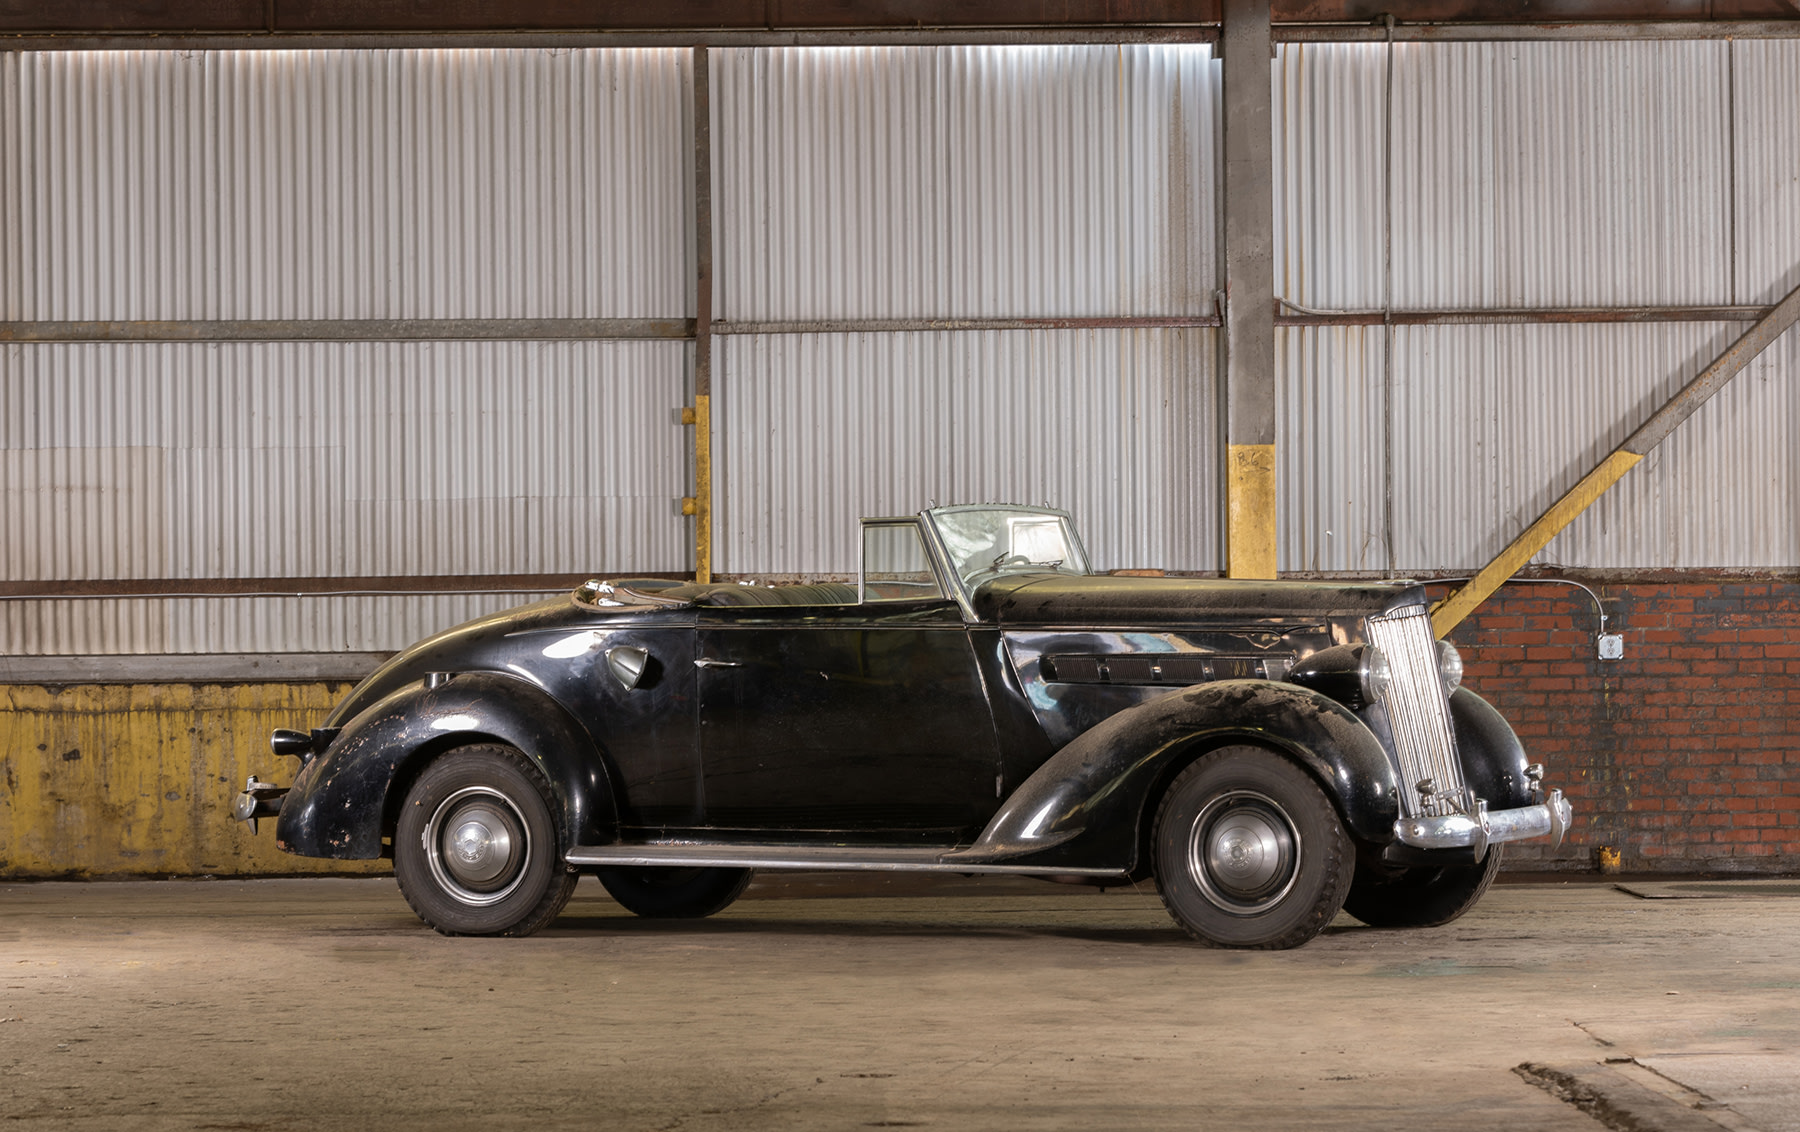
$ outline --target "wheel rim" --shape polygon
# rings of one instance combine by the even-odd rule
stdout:
[[[1256,915],[1278,904],[1292,889],[1298,877],[1301,843],[1298,830],[1281,806],[1263,794],[1247,791],[1230,791],[1209,801],[1196,816],[1188,837],[1188,866],[1204,897],[1218,908],[1235,915]]]
[[[433,877],[444,891],[460,902],[474,906],[490,906],[503,900],[521,885],[532,848],[525,818],[508,797],[486,787],[465,787],[440,802],[422,831],[423,846]]]

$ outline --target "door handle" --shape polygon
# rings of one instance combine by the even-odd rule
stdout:
[[[743,667],[741,662],[730,661],[711,658],[699,658],[694,661],[695,666],[701,668],[732,668]]]

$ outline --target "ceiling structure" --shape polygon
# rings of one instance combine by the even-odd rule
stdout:
[[[927,36],[1064,35],[1105,30],[1110,39],[1133,27],[1154,38],[1211,37],[1221,20],[1221,0],[1007,0],[976,4],[960,0],[703,0],[675,5],[647,5],[631,0],[458,0],[371,3],[354,0],[70,0],[51,6],[37,0],[0,0],[0,46],[38,47],[46,36],[113,39],[159,37],[286,37],[576,33],[630,37],[679,35],[690,41],[720,37],[790,37]],[[1384,25],[1389,15],[1399,25],[1653,23],[1800,22],[1800,0],[1272,0],[1275,25]]]

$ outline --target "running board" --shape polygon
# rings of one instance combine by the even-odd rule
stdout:
[[[578,867],[651,866],[751,868],[768,870],[793,869],[832,871],[912,871],[969,874],[1006,874],[1109,877],[1122,875],[1119,869],[994,864],[977,858],[958,857],[969,851],[931,847],[705,843],[685,842],[650,842],[574,847],[564,856],[567,864]]]

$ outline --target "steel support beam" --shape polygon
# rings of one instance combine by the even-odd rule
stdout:
[[[708,48],[702,45],[692,49],[694,170],[695,280],[696,284],[694,329],[695,577],[698,583],[712,582],[714,516],[711,408],[713,345],[712,321],[713,255],[710,113],[710,74]]]
[[[1225,0],[1222,39],[1223,71],[1225,350],[1226,490],[1226,574],[1235,578],[1274,578],[1276,570],[1276,419],[1274,359],[1271,25],[1269,0]]]
[[[1432,620],[1436,636],[1445,636],[1578,516],[1756,357],[1800,318],[1800,287],[1795,290],[1666,403],[1473,578],[1433,608]]]

